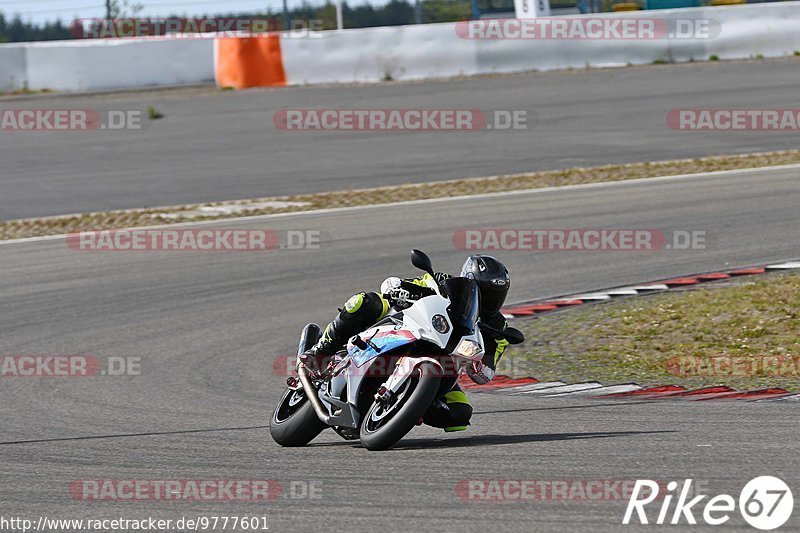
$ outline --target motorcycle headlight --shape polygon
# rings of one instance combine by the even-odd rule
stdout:
[[[477,342],[472,340],[466,339],[462,339],[457,346],[454,353],[457,355],[467,358],[472,358],[476,355],[480,353],[482,349],[481,345]]]
[[[449,332],[450,326],[446,318],[442,314],[438,314],[433,316],[432,320],[432,324],[434,328],[437,332],[441,334],[445,334]]]

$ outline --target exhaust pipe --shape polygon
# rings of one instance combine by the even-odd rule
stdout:
[[[330,416],[326,411],[309,377],[304,363],[300,363],[298,367],[298,374],[306,394],[319,419],[324,423],[329,425]]]

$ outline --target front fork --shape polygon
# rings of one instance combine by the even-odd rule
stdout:
[[[440,376],[444,374],[444,370],[440,362],[436,359],[429,357],[423,357],[403,356],[397,361],[394,371],[384,384],[380,386],[375,396],[376,401],[387,402],[401,390],[407,379],[410,379],[416,368],[425,362],[432,363],[436,368]]]

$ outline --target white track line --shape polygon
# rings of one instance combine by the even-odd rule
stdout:
[[[666,290],[670,288],[665,284],[652,283],[654,284],[636,286],[632,287],[629,287],[630,290],[643,291]]]
[[[623,384],[607,386],[595,389],[577,393],[578,394],[587,394],[603,396],[602,395],[636,391],[644,388],[637,384],[630,383],[628,384]]]
[[[553,382],[543,382],[532,384],[506,388],[502,389],[504,392],[516,394],[523,392],[535,390],[560,386],[567,385],[567,383],[560,381],[555,381]]]
[[[529,194],[541,194],[558,191],[621,187],[640,184],[708,178],[726,175],[773,172],[778,171],[800,169],[800,163],[787,165],[759,167],[688,174],[683,174],[615,181],[570,185],[479,194],[405,201],[400,202],[293,212],[230,218],[208,221],[189,222],[174,224],[135,227],[139,230],[203,226],[265,220],[277,218],[326,214],[371,209],[379,209],[470,200],[479,200]],[[18,244],[63,239],[67,234],[16,239],[0,241],[0,245]],[[520,173],[500,176],[492,176],[478,179],[488,179],[528,175],[532,173]],[[135,228],[121,228],[116,231],[121,231]],[[439,185],[448,183],[445,181],[434,184]]]
[[[598,388],[604,386],[598,382],[584,382],[582,383],[577,383],[545,388],[537,390],[532,390],[520,393],[520,394],[547,395],[574,392],[588,388]]]
[[[775,264],[766,266],[765,269],[770,270],[794,269],[800,269],[800,261],[794,261],[790,262],[778,264]]]
[[[581,300],[595,301],[610,300],[611,297],[608,293],[602,292],[597,292],[595,293],[588,293],[574,296],[574,298],[572,299]]]
[[[638,295],[639,294],[638,290],[631,288],[621,288],[619,289],[615,289],[607,291],[606,290],[606,294],[613,296]]]
[[[598,382],[588,382],[584,383],[579,383],[556,388],[545,391],[544,397],[557,397],[571,395],[578,395],[600,389],[604,387],[604,385]]]

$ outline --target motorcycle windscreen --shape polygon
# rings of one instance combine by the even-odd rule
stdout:
[[[460,277],[454,277],[445,281],[445,290],[451,302],[448,311],[451,321],[461,336],[473,334],[478,320],[479,312],[479,288],[477,282],[471,279]]]
[[[348,345],[348,352],[353,362],[359,367],[381,355],[402,346],[418,340],[417,338],[411,331],[402,329],[397,330],[391,329],[378,332],[368,339],[368,344],[367,349],[362,350],[353,345]]]

